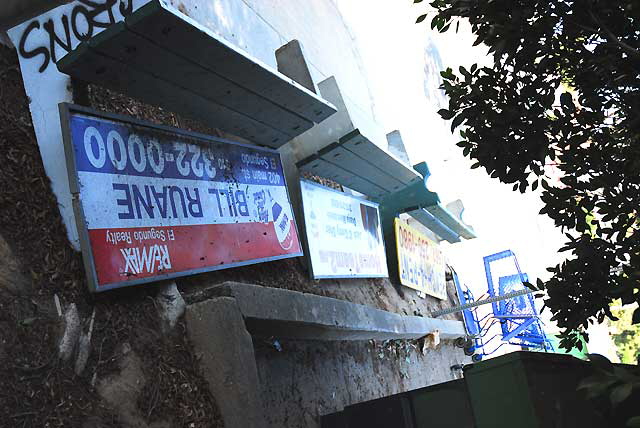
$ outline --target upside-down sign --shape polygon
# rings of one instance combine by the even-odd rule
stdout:
[[[446,299],[445,261],[443,255],[439,249],[437,244],[418,231],[397,218],[394,219],[400,278],[401,284],[441,299]]]
[[[90,289],[96,291],[213,270],[302,255],[279,154],[272,150],[232,143],[220,139],[152,125],[127,118],[105,114],[66,104],[60,104],[71,190],[74,194],[76,216]]]

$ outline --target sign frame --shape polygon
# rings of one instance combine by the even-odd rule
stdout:
[[[94,253],[89,236],[89,230],[86,224],[86,217],[80,196],[80,185],[70,123],[72,115],[76,113],[119,123],[126,126],[131,125],[171,134],[181,137],[199,140],[203,142],[227,144],[270,153],[277,154],[282,165],[282,159],[279,152],[274,149],[237,142],[222,138],[169,126],[156,124],[129,116],[101,111],[71,103],[63,102],[58,105],[61,120],[63,143],[66,163],[76,225],[79,238],[86,278],[90,292],[94,293],[144,284],[164,281],[180,277],[279,260],[304,256],[303,248],[295,215],[295,211],[284,172],[282,176],[285,190],[291,209],[293,225],[292,230],[297,235],[300,251],[286,254],[204,267],[176,272],[163,273],[149,277],[99,285]]]
[[[384,238],[384,232],[382,228],[382,219],[379,210],[380,204],[369,200],[363,197],[348,194],[307,179],[300,178],[300,190],[303,225],[304,229],[304,250],[308,263],[308,268],[311,279],[352,279],[375,278],[389,278],[389,274],[387,265],[386,248],[386,244]],[[316,187],[326,191],[348,197],[370,206],[375,206],[377,213],[378,213],[380,237],[385,261],[384,266],[387,270],[387,274],[358,274],[346,276],[344,275],[320,275],[316,276],[313,270],[313,262],[311,258],[311,252],[309,248],[309,241],[307,231],[307,217],[304,215],[305,211],[304,197],[302,187],[302,183]]]
[[[415,235],[423,239],[431,245],[432,243],[437,248],[439,244],[433,241],[427,236],[412,226],[403,221],[398,217],[394,217],[394,229],[396,252],[396,262],[398,270],[398,280],[401,285],[441,300],[447,300],[448,298],[447,292],[446,269],[446,261],[443,265],[443,280],[444,287],[442,295],[438,295],[432,290],[425,287],[420,288],[403,280],[402,275],[403,268],[401,254],[400,235],[400,230],[403,228]],[[444,263],[444,254],[438,249],[439,251]]]

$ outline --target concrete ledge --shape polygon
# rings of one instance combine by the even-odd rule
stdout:
[[[464,324],[459,321],[412,316],[405,316],[337,299],[293,291],[233,282],[226,282],[203,291],[206,297],[231,297],[235,299],[246,324],[247,329],[251,334],[259,336],[276,336],[281,338],[315,340],[361,340],[416,339],[438,330],[442,339],[453,339],[465,335]]]

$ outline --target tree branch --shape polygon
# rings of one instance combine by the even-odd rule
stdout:
[[[640,50],[636,49],[633,47],[622,41],[607,27],[595,16],[591,10],[589,10],[589,14],[593,21],[601,28],[604,33],[606,39],[610,42],[616,44],[622,48],[627,54],[640,58]]]

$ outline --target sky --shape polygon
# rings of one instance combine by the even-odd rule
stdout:
[[[428,181],[429,189],[437,192],[443,204],[460,198],[465,206],[464,220],[475,229],[479,238],[454,244],[442,243],[443,251],[461,278],[477,296],[487,292],[483,261],[484,256],[510,249],[516,254],[522,271],[528,273],[530,280],[549,278],[546,268],[561,262],[565,256],[557,251],[563,245],[565,237],[547,216],[538,214],[543,205],[537,192],[518,193],[512,191],[512,186],[503,184],[489,177],[484,168],[470,169],[472,162],[462,156],[462,150],[454,145],[460,138],[450,132],[448,124],[437,115],[437,110],[447,106],[446,100],[439,89],[439,69],[451,67],[456,71],[460,65],[468,67],[474,63],[492,65],[485,46],[472,47],[474,39],[467,23],[461,23],[459,33],[451,30],[443,35],[431,30],[428,25],[432,14],[421,24],[414,23],[418,16],[430,10],[426,1],[416,5],[412,0],[336,0],[337,5],[352,33],[358,46],[373,99],[375,119],[387,131],[400,130],[412,164],[426,160],[433,176]],[[608,334],[601,328],[594,332],[590,350],[613,356]],[[546,328],[551,332],[556,329],[553,323],[547,322]],[[542,318],[548,320],[549,312],[545,311]]]

